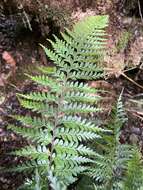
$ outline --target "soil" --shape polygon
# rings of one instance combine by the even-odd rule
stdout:
[[[139,104],[139,101],[143,101],[143,66],[142,62],[143,44],[143,33],[142,29],[143,23],[137,4],[133,5],[129,5],[128,1],[115,0],[81,1],[65,1],[63,0],[59,6],[58,1],[53,1],[58,8],[63,4],[67,12],[72,3],[72,8],[69,13],[72,23],[76,22],[84,17],[88,15],[109,14],[110,18],[110,22],[107,32],[110,34],[107,46],[107,53],[104,59],[103,65],[107,71],[107,78],[99,81],[94,81],[94,86],[108,90],[111,92],[103,103],[104,107],[108,108],[106,113],[101,117],[107,118],[111,111],[111,107],[116,100],[123,88],[123,99],[129,120],[122,130],[121,139],[122,143],[137,143],[143,152],[143,104]],[[50,64],[42,50],[39,46],[39,42],[47,46],[46,37],[51,38],[52,33],[59,35],[59,31],[63,29],[63,25],[57,25],[57,23],[50,18],[46,24],[48,27],[42,31],[41,29],[43,23],[38,24],[35,19],[35,6],[30,0],[26,1],[23,1],[23,9],[29,17],[30,22],[30,26],[26,27],[22,24],[20,19],[18,16],[17,1],[13,0],[10,4],[9,1],[1,1],[0,6],[2,9],[0,16],[0,24],[4,25],[0,27],[0,167],[9,167],[14,166],[23,161],[23,159],[8,154],[9,152],[24,146],[27,142],[19,136],[8,130],[7,129],[7,123],[15,124],[16,121],[11,119],[10,115],[15,114],[19,114],[26,115],[27,110],[22,109],[16,96],[16,93],[23,92],[28,92],[38,88],[32,82],[28,81],[24,73],[28,73],[32,74],[38,72],[36,68],[40,65],[46,65]],[[24,174],[2,172],[0,175],[0,190],[15,190],[24,182]],[[122,44],[125,39],[121,40],[121,37],[124,32],[130,32],[131,36],[127,39],[126,44]],[[43,0],[42,3],[48,5],[49,1]],[[143,6],[141,3],[141,11],[143,10]],[[121,44],[120,48],[117,47],[120,42]],[[46,36],[44,31],[48,31]],[[71,27],[71,24],[67,26]],[[32,27],[32,30],[28,27]]]

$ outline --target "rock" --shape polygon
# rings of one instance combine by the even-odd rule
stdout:
[[[3,102],[4,104],[5,99],[5,95],[1,93],[0,94],[0,106]],[[0,82],[1,82],[1,81],[0,80]],[[1,86],[1,85],[0,84],[0,86]]]

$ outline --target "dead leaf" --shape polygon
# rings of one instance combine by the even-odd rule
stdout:
[[[97,81],[91,81],[89,82],[89,86],[93,88],[97,88],[109,90],[113,89],[113,86],[109,83],[103,80],[99,80]]]
[[[16,66],[16,61],[15,60],[9,52],[5,51],[2,53],[2,58],[4,59],[6,63],[10,65],[11,67],[15,68]]]
[[[5,87],[5,86],[8,82],[8,78],[11,77],[12,73],[13,75],[13,71],[11,71],[7,74],[1,73],[0,76],[0,87]]]
[[[0,76],[0,87],[4,87],[6,83],[7,83],[6,78],[4,73],[3,72]]]

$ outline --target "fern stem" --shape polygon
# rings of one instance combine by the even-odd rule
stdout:
[[[56,135],[56,131],[58,123],[58,119],[56,118],[58,118],[58,114],[56,114],[55,120],[55,124],[53,130],[53,134],[51,144],[51,148],[49,162],[49,167],[51,171],[52,161],[52,157],[54,150],[54,143]]]
[[[52,169],[51,167],[52,165],[52,160],[53,162],[52,157],[54,150],[54,145],[55,139],[57,135],[56,131],[60,122],[59,119],[61,113],[60,111],[63,106],[65,91],[66,93],[66,89],[65,85],[66,87],[67,78],[65,78],[63,82],[62,91],[61,89],[61,94],[59,96],[59,100],[58,98],[57,105],[58,105],[56,114],[54,118],[55,118],[55,122],[53,130],[53,134],[51,144],[51,148],[49,162],[49,166],[50,170]]]
[[[52,171],[52,167],[53,157],[52,159],[54,150],[54,144],[56,136],[56,132],[59,121],[58,122],[59,112],[60,111],[59,108],[60,98],[59,98],[58,102],[57,106],[58,105],[57,111],[55,116],[54,119],[55,121],[53,130],[53,134],[51,143],[51,147],[49,159],[49,171]],[[49,182],[48,187],[49,185],[48,189],[51,190],[52,190],[52,188]]]

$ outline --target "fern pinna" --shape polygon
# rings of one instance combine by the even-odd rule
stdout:
[[[27,157],[29,161],[17,167],[17,170],[26,170],[36,171],[41,176],[48,176],[48,172],[51,171],[52,173],[58,180],[66,185],[73,183],[75,181],[78,174],[86,170],[88,167],[87,163],[95,162],[91,158],[96,154],[92,149],[86,146],[84,142],[98,138],[100,138],[100,132],[104,131],[89,120],[87,116],[90,113],[100,111],[96,103],[99,99],[98,95],[94,95],[96,90],[91,89],[86,83],[81,81],[96,79],[103,76],[102,70],[96,63],[104,50],[106,42],[105,33],[105,28],[108,22],[108,16],[92,16],[74,26],[72,31],[66,30],[66,33],[62,33],[63,40],[56,37],[54,41],[49,40],[52,45],[53,51],[42,46],[47,56],[55,64],[55,68],[41,69],[44,73],[42,75],[34,76],[29,76],[31,80],[47,89],[40,92],[32,92],[29,94],[18,94],[19,100],[23,107],[39,114],[39,117],[21,116],[13,116],[24,125],[23,127],[19,126],[9,126],[9,128],[31,141],[31,145],[15,152],[16,155]]]

